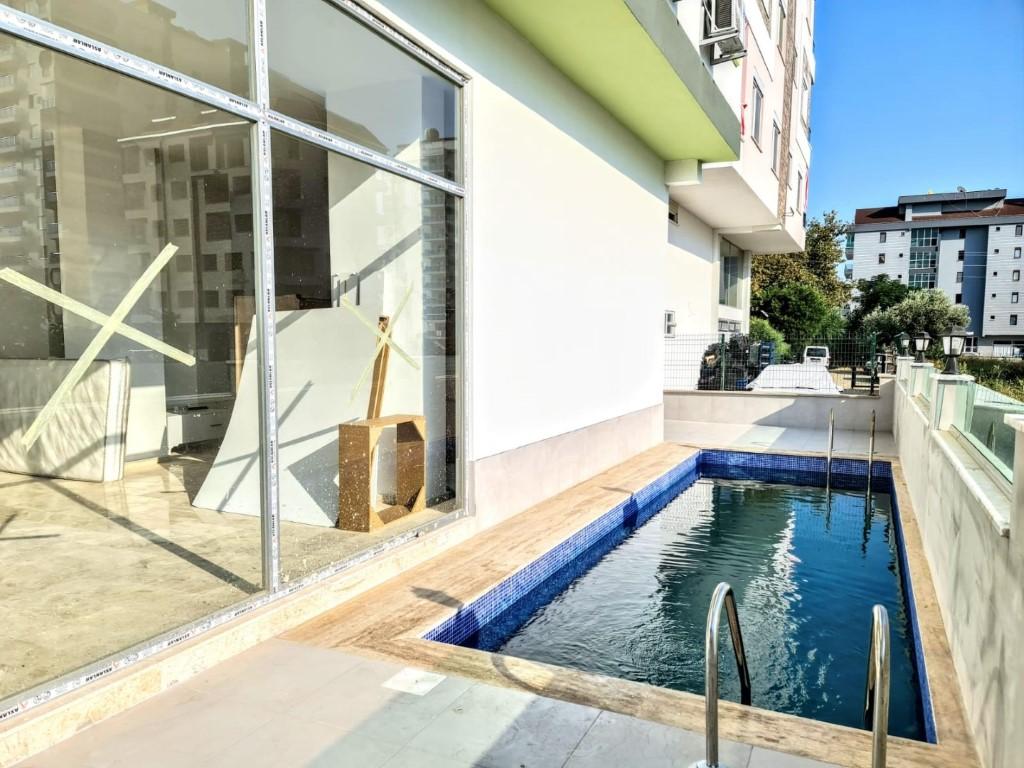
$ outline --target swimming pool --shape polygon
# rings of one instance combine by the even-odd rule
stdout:
[[[866,461],[835,460],[831,492],[824,491],[824,459],[703,450],[430,630],[426,638],[695,693],[704,691],[704,630],[711,594],[719,581],[729,581],[735,590],[752,680],[754,706],[853,727],[863,727],[863,703],[872,604],[881,603],[889,613],[892,630],[890,734],[934,742],[934,728],[890,465],[879,461],[873,466],[871,508],[865,506]],[[739,684],[728,647],[721,648],[722,697],[739,701]]]

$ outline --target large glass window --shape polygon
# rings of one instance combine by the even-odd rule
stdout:
[[[454,509],[456,494],[458,359],[456,339],[459,209],[458,198],[277,133],[273,145],[273,176],[277,307],[278,390],[283,579],[293,580],[437,518]]]
[[[719,304],[736,308],[740,308],[740,285],[743,268],[743,252],[738,246],[723,238],[720,245],[720,271]]]
[[[249,56],[247,0],[146,0],[142,2],[126,2],[122,0],[0,0],[2,4],[15,8],[168,67],[244,97],[250,96]]]
[[[324,0],[268,0],[271,106],[280,112],[447,178],[456,178],[460,142],[459,93],[456,85],[394,46]]]
[[[261,589],[259,500],[236,512],[226,507],[227,488],[212,470],[225,464],[222,439],[236,422],[255,429],[255,398],[238,388],[239,345],[251,316],[236,307],[253,296],[253,235],[232,225],[235,217],[252,215],[249,124],[183,97],[5,35],[0,35],[0,76],[4,79],[0,128],[0,301],[4,314],[0,329],[0,550],[3,554],[0,698],[22,691],[254,595]],[[247,466],[258,475],[260,462],[254,457]],[[136,7],[115,3],[130,16]]]

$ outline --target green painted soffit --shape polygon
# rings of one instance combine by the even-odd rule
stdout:
[[[666,160],[696,159],[708,162],[737,160],[739,150],[739,122],[705,68],[695,47],[677,22],[666,0],[483,0],[563,72]]]

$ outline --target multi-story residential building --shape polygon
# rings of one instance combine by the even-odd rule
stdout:
[[[679,331],[712,331],[746,324],[750,253],[801,249],[809,157],[808,104],[814,69],[810,1],[648,0],[330,0],[88,0],[0,0],[0,368],[0,480],[21,473],[4,485],[5,537],[29,527],[13,571],[35,580],[0,583],[10,650],[0,662],[0,721],[242,614],[375,557],[415,562],[427,541],[434,554],[660,442],[663,434],[663,311],[675,312]],[[358,485],[343,477],[339,426],[406,417],[401,456],[418,455],[423,484],[401,515],[346,529],[339,508],[358,491],[377,501],[397,499],[398,425],[363,455],[380,459]]]
[[[666,179],[671,200],[675,205],[668,257],[667,307],[675,312],[679,331],[745,330],[749,316],[751,254],[797,252],[803,249],[810,161],[810,101],[815,72],[814,41],[814,4],[812,0],[738,0],[733,4],[738,38],[724,50],[713,27],[710,0],[681,0],[675,4],[681,26],[698,49],[702,61],[741,127],[738,160],[695,164],[682,162],[669,166]],[[712,275],[712,295],[704,295],[705,284],[692,282],[693,270],[702,268]]]
[[[1007,199],[1007,189],[963,191],[900,196],[895,206],[857,209],[847,243],[846,277],[857,280],[886,275],[913,288],[939,288],[956,303],[968,305],[970,314],[969,351],[998,356],[1018,355],[1024,342],[1024,312],[1020,301],[1024,242],[1024,199]]]

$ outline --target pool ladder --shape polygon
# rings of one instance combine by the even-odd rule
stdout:
[[[706,663],[705,697],[706,713],[706,745],[705,760],[693,764],[692,768],[723,768],[719,762],[718,709],[718,641],[720,620],[723,606],[726,612],[741,688],[741,704],[751,705],[751,683],[734,594],[728,582],[720,582],[714,591],[707,620],[705,641]]]
[[[830,495],[833,457],[835,422],[834,408],[830,409],[827,444],[826,461],[826,493]],[[875,447],[876,421],[876,411],[872,409],[870,422],[867,467],[867,484],[866,499],[870,500],[871,492],[871,484]]]
[[[734,594],[728,582],[720,582],[714,591],[707,619],[705,641],[706,665],[705,696],[706,720],[706,736],[705,759],[694,763],[690,768],[725,768],[719,761],[718,700],[718,638],[722,609],[725,608],[741,687],[741,704],[749,706],[752,702],[750,677]],[[889,623],[886,608],[876,604],[872,610],[872,623],[865,695],[865,726],[872,731],[872,768],[886,768],[890,681]]]
[[[887,741],[890,687],[890,636],[888,615],[886,609],[881,605],[874,605],[872,611],[872,627],[870,641],[865,698],[865,726],[872,731],[872,768],[885,768],[887,756]]]

